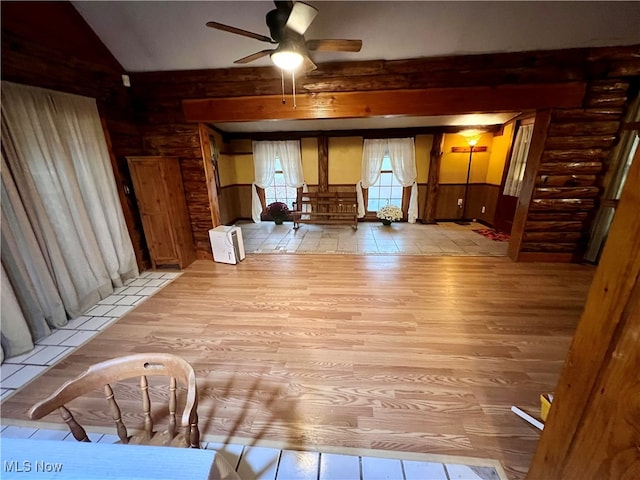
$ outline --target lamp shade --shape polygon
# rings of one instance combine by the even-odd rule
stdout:
[[[464,137],[467,142],[471,147],[475,146],[478,142],[481,136],[486,131],[475,129],[468,129],[470,130],[465,130],[457,132]]]
[[[296,69],[301,65],[303,61],[303,57],[300,53],[293,51],[282,50],[278,50],[270,55],[271,59],[275,65],[284,70],[288,71],[292,71]]]

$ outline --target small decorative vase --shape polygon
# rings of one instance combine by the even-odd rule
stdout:
[[[382,222],[383,225],[386,226],[390,226],[392,222],[393,221],[389,220],[383,219]]]

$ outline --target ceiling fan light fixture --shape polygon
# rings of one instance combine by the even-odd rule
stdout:
[[[274,52],[270,55],[271,59],[276,66],[283,70],[289,71],[293,71],[297,69],[302,63],[304,58],[302,54],[294,51],[283,50],[279,50]]]

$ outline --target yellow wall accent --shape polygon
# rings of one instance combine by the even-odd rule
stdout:
[[[236,183],[235,164],[235,156],[227,154],[220,154],[218,160],[218,164],[220,183],[221,187],[232,185]]]
[[[316,185],[318,184],[318,152],[317,148],[318,144],[317,138],[301,138],[301,152],[302,164],[304,180],[307,184]]]
[[[430,154],[433,141],[433,135],[417,135],[415,138],[415,150],[417,174],[417,183],[427,183],[430,159]]]
[[[232,156],[226,153],[221,153],[227,151],[227,144],[224,144],[222,137],[217,131],[212,131],[213,139],[214,137],[215,147],[219,153],[218,158],[218,173],[221,186],[226,186],[235,184],[235,162]]]
[[[470,183],[488,183],[496,185],[500,184],[506,156],[513,134],[513,124],[505,125],[503,136],[493,137],[492,133],[483,134],[477,145],[487,146],[487,152],[474,152],[473,156]],[[362,137],[329,137],[329,185],[355,184],[360,180],[363,142]],[[228,153],[219,155],[220,180],[222,186],[237,184],[251,184],[254,179],[252,145],[250,140],[235,140],[221,146],[220,150]],[[469,153],[451,153],[452,146],[467,146],[466,140],[459,134],[445,134],[440,173],[440,184],[465,184]],[[302,165],[305,181],[311,185],[318,185],[318,167],[317,138],[301,138]],[[417,178],[418,183],[427,183],[430,155],[433,139],[433,135],[417,135],[415,139]]]
[[[360,180],[363,145],[363,141],[362,137],[329,137],[329,166],[328,170],[329,184],[355,184]]]
[[[251,184],[254,180],[254,169],[252,151],[252,142],[249,140],[233,140],[229,143],[225,144],[221,150],[229,153],[225,154],[221,154],[219,158],[219,165],[221,186],[226,186],[236,184]],[[318,180],[317,155],[317,138],[303,138],[301,141],[301,149],[303,172],[305,181],[310,184],[317,184]]]
[[[444,140],[443,153],[440,171],[440,184],[464,184],[466,180],[469,157],[469,153],[456,153],[452,152],[452,147],[468,147],[468,143],[464,137],[458,134],[446,134]],[[475,152],[473,153],[470,177],[469,183],[485,183],[492,147],[493,133],[484,133],[476,145],[481,146],[487,146],[487,152]]]
[[[236,184],[251,184],[254,180],[254,169],[252,151],[252,142],[249,140],[232,140],[230,143],[230,149],[234,154],[235,174]]]
[[[510,122],[504,126],[502,136],[494,136],[486,178],[486,183],[494,185],[499,185],[501,184],[504,167],[507,159],[507,155],[511,144],[514,131],[514,122]]]
[[[254,170],[253,158],[252,154],[235,154],[236,180],[236,184],[249,184],[253,183],[255,177]]]

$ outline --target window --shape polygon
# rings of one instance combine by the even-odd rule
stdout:
[[[380,177],[377,182],[369,187],[368,194],[367,210],[371,212],[376,212],[382,207],[388,204],[397,206],[402,209],[402,202],[403,188],[392,172],[391,161],[387,150],[383,158]]]
[[[275,168],[274,180],[269,186],[265,188],[265,199],[267,207],[271,203],[276,202],[276,201],[285,203],[289,208],[293,208],[293,202],[295,202],[297,197],[297,189],[293,187],[287,187],[280,160],[277,156],[275,162],[276,163]]]

